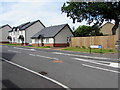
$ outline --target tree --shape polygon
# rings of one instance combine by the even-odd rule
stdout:
[[[79,26],[74,32],[75,37],[79,37],[88,36],[101,36],[104,35],[100,32],[100,28],[97,26],[92,27],[94,26],[88,26],[82,25],[84,26]]]
[[[112,34],[114,35],[116,34],[116,30],[118,27],[120,20],[118,17],[120,14],[120,1],[118,2],[74,2],[70,1],[65,3],[64,4],[61,9],[62,12],[67,13],[67,17],[71,17],[69,18],[73,19],[73,23],[75,23],[77,19],[77,22],[82,22],[83,20],[87,21],[88,24],[90,24],[94,22],[94,25],[100,25],[98,26],[103,25],[101,24],[105,21],[109,21],[110,23],[113,19],[115,22],[115,24],[112,29]]]

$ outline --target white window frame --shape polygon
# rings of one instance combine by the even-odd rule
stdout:
[[[35,43],[38,44],[38,39],[35,39]]]
[[[46,44],[49,44],[49,38],[46,38]]]
[[[13,36],[13,42],[15,42],[15,38]]]
[[[19,35],[19,30],[17,30],[17,34]]]

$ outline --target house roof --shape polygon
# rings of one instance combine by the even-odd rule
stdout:
[[[7,25],[0,26],[0,29],[6,27],[7,26],[11,28],[12,30],[12,27],[10,25],[6,24]]]
[[[23,29],[31,23],[34,23],[32,22],[29,22],[22,24],[16,27],[17,28],[21,29],[19,30]]]
[[[27,23],[22,24],[16,27],[13,27],[11,31],[8,32],[12,32],[13,30],[14,28],[16,32],[18,27],[21,31],[21,28],[25,27],[26,25],[30,23],[31,22],[27,22]]]
[[[26,29],[37,22],[39,22],[45,27],[43,24],[40,20],[35,21],[26,23],[21,27],[20,26],[20,30],[25,30]]]
[[[44,28],[40,31],[31,37],[33,40],[33,38],[37,38],[41,36],[42,34],[44,38],[45,37],[53,37],[57,35],[66,25],[67,25],[69,24],[64,24],[60,25],[52,26]]]
[[[16,28],[16,31],[18,27],[20,31],[21,30],[24,30],[31,26],[37,22],[39,22],[45,27],[40,20],[36,20],[38,21],[29,22],[22,24],[18,26],[13,28],[11,31],[8,32],[12,32],[14,28]]]

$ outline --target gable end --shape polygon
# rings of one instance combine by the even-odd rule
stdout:
[[[53,37],[55,37],[67,26],[68,27],[70,31],[73,35],[74,37],[74,34],[72,30],[71,29],[67,23],[58,33]]]

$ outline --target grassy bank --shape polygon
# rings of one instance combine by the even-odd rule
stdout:
[[[90,53],[90,49],[88,48],[80,48],[72,47],[68,47],[62,50],[72,51],[83,52],[85,52]],[[113,49],[101,49],[103,50],[99,49],[91,49],[91,52],[94,53],[116,53],[117,51]]]

